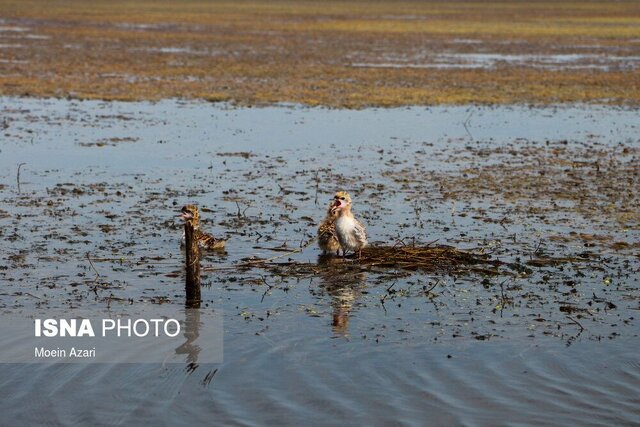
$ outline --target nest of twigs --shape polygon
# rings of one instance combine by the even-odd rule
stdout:
[[[301,262],[290,259],[284,262],[287,256],[302,251],[296,250],[268,259],[248,259],[234,266],[241,271],[256,268],[266,269],[278,274],[301,275],[322,273],[327,269],[358,268],[362,270],[378,270],[397,269],[435,273],[442,273],[459,274],[464,273],[499,274],[498,268],[504,264],[500,261],[491,259],[489,255],[481,254],[458,249],[448,246],[435,246],[398,245],[394,246],[371,246],[363,249],[360,256],[352,254],[344,258],[334,254],[321,256],[317,262]]]
[[[496,268],[503,264],[499,261],[491,260],[489,256],[459,249],[448,246],[404,246],[375,246],[364,248],[359,259],[353,258],[359,264],[372,267],[389,268],[396,268],[410,270],[422,270],[432,272],[450,272],[462,270],[485,270],[490,269],[497,275]]]

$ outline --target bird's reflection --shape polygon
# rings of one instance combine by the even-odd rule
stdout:
[[[351,312],[364,287],[367,278],[366,274],[358,269],[351,269],[342,258],[331,256],[321,256],[318,263],[327,267],[319,274],[320,282],[320,289],[321,293],[331,296],[332,316],[332,329],[334,333],[343,336],[348,335],[349,321]]]

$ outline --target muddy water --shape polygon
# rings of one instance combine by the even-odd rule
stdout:
[[[187,201],[200,204],[206,230],[229,239],[227,252],[208,254],[203,260],[203,310],[225,310],[225,362],[219,365],[51,365],[1,365],[0,384],[3,421],[118,424],[148,422],[174,424],[187,420],[231,424],[304,423],[492,425],[499,424],[629,424],[639,422],[638,291],[640,242],[638,186],[639,148],[637,111],[602,107],[451,107],[350,111],[295,107],[241,108],[192,102],[108,103],[3,98],[0,103],[2,135],[0,158],[1,307],[4,313],[83,309],[126,311],[152,304],[184,305],[180,227],[174,216]],[[334,189],[348,188],[375,244],[447,244],[484,253],[511,265],[492,276],[359,268],[333,270],[331,260],[313,276],[233,267],[244,258],[282,256],[281,261],[318,262],[319,251],[309,243]]]

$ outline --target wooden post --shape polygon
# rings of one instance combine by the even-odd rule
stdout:
[[[186,257],[185,255],[186,279],[185,287],[186,291],[186,303],[187,307],[200,308],[201,296],[200,265],[200,252],[197,241],[195,238],[195,231],[193,226],[189,221],[185,221],[185,247]]]

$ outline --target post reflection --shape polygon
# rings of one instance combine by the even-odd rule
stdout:
[[[185,342],[175,349],[175,353],[178,355],[186,355],[186,365],[197,366],[198,358],[201,348],[196,342],[200,334],[200,324],[201,326],[200,311],[198,308],[190,308],[187,306],[185,313],[184,332]]]

